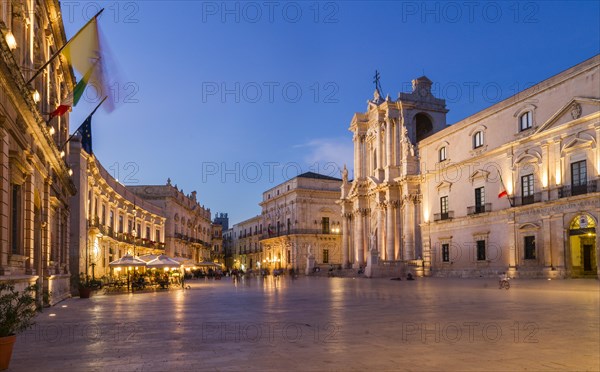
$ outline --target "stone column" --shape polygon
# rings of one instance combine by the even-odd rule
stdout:
[[[393,128],[393,124],[391,119],[387,117],[386,122],[385,142],[386,156],[386,167],[388,167],[388,173],[386,174],[386,178],[389,182],[389,167],[393,166],[393,147],[392,142],[393,138],[392,136]]]
[[[377,123],[377,132],[376,139],[377,143],[375,148],[377,149],[377,165],[376,169],[383,169],[383,149],[381,148],[382,138],[382,125],[381,123]]]
[[[378,203],[377,214],[377,224],[378,228],[377,235],[377,239],[376,244],[377,242],[376,250],[380,253],[380,257],[384,257],[386,253],[385,246],[384,223],[385,203]]]
[[[354,134],[353,138],[354,152],[354,165],[355,177],[356,179],[360,178],[360,139],[358,135]]]
[[[49,176],[44,182],[44,186],[42,204],[42,232],[41,236],[42,236],[40,262],[38,265],[38,273],[40,276],[49,275],[48,268],[50,257],[51,244],[50,237],[50,231],[52,224],[50,218],[50,188],[52,181]]]
[[[549,154],[549,143],[543,143],[541,147],[542,147],[542,168],[540,174],[541,179],[542,177],[542,185],[541,201],[548,201],[549,197],[547,190],[549,190],[551,183],[553,178],[550,173],[549,166],[551,160]],[[544,176],[546,180],[546,185],[543,184]]]
[[[364,224],[362,212],[360,209],[355,212],[355,230],[354,228],[355,236],[354,242],[355,252],[355,260],[354,265],[356,268],[364,265],[364,248],[363,225]]]
[[[517,251],[516,247],[517,247],[515,227],[516,222],[512,216],[507,220],[508,234],[508,248],[509,252],[508,263],[508,275],[512,277],[516,275],[516,267],[518,259],[517,258]]]
[[[395,239],[394,248],[394,256],[395,260],[403,260],[402,243],[402,237],[403,225],[404,221],[402,218],[402,210],[401,203],[398,199],[398,201],[394,201],[393,210],[395,222],[394,225],[394,235]]]
[[[395,209],[392,204],[392,200],[388,200],[387,204],[386,219],[386,252],[385,259],[388,261],[395,261],[396,258],[395,253],[395,236],[394,215]]]
[[[24,201],[23,216],[22,220],[24,224],[23,246],[24,246],[23,256],[28,257],[25,265],[26,273],[30,275],[35,275],[34,248],[34,208],[35,210],[34,201],[33,169],[30,169],[30,173],[26,177],[24,187]]]
[[[349,264],[349,236],[350,232],[348,228],[349,226],[348,221],[349,217],[349,213],[343,213],[342,218],[342,267],[347,268]]]
[[[0,275],[6,274],[10,274],[10,270],[8,266],[8,258],[11,248],[9,244],[9,221],[10,217],[9,202],[11,186],[9,170],[9,137],[6,131],[3,127],[6,119],[2,116],[0,116]]]
[[[551,227],[550,216],[542,216],[542,230],[543,240],[542,238],[543,246],[543,257],[542,257],[545,268],[549,268],[553,266],[552,251],[552,246]]]
[[[413,216],[414,212],[414,203],[410,197],[406,199],[404,209],[404,242],[403,256],[404,260],[410,260],[414,259],[414,243],[415,245],[414,236],[414,220]]]

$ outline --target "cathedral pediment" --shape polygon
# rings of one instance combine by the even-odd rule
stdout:
[[[575,97],[561,108],[537,129],[536,133],[547,130],[554,127],[560,126],[599,111],[600,103],[600,99],[593,98]]]

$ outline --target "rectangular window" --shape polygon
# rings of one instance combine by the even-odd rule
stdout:
[[[20,254],[21,228],[21,185],[12,185],[11,206],[11,252],[14,254]]]
[[[109,224],[111,231],[114,231],[114,211],[111,210],[109,214]]]
[[[119,233],[123,233],[124,224],[123,217],[122,215],[119,215],[119,220],[118,225]]]
[[[442,215],[442,219],[446,219],[444,217],[448,218],[447,217],[448,213],[448,196],[444,196],[440,198],[440,211]]]
[[[160,242],[161,241],[160,236],[160,230],[158,229],[156,229],[155,234],[155,240],[156,242]]]
[[[485,191],[484,187],[480,187],[475,189],[475,213],[481,213],[485,212]]]
[[[291,228],[291,221],[288,217],[287,222],[287,234],[290,234]]]
[[[140,237],[141,235],[141,225],[139,222],[137,225],[137,232],[136,237]]]
[[[534,203],[534,178],[533,174],[529,174],[521,177],[521,186],[522,196],[521,201],[523,205],[530,204]]]
[[[525,236],[524,239],[524,253],[525,259],[535,259],[536,257],[535,240],[535,236]]]
[[[445,262],[449,262],[449,244],[445,243],[443,244],[442,245],[442,261]]]
[[[101,217],[102,221],[102,225],[106,225],[106,206],[104,203],[102,206],[102,213]]]
[[[440,147],[439,154],[439,162],[446,160],[446,148],[445,146],[441,148]]]
[[[329,234],[330,232],[329,218],[327,217],[323,217],[322,220],[322,233],[325,234]]]
[[[291,263],[291,251],[289,250],[287,250],[287,262],[288,264]],[[288,187],[289,189],[289,186]]]
[[[128,229],[127,231],[130,235],[132,232],[132,220],[128,219]]]
[[[150,239],[150,227],[147,226],[146,229],[146,239]]]
[[[521,177],[521,186],[522,194],[524,197],[528,196],[532,196],[534,193],[534,178],[533,174],[529,174]]]
[[[478,261],[482,261],[486,260],[486,244],[485,240],[479,240],[476,242],[477,254],[477,259]]]
[[[586,161],[582,160],[571,164],[571,185],[572,195],[579,195],[587,193],[587,172]]]
[[[323,263],[329,263],[329,250],[327,249],[323,249]]]

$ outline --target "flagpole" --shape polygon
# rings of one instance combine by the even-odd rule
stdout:
[[[501,184],[505,191],[507,190],[502,178],[501,173],[499,170],[498,173],[500,180]],[[510,197],[507,192],[507,198],[511,207],[513,207],[513,204]]]
[[[63,150],[67,144],[75,135],[83,125],[83,122],[70,136],[65,143],[61,146],[60,150]],[[102,100],[88,116],[86,119],[93,115],[102,104],[108,97],[109,96],[105,96]],[[85,119],[84,122],[85,124]]]
[[[104,11],[103,7],[99,12],[86,23],[78,32],[61,47],[59,49],[43,66],[39,68],[35,74],[26,82],[26,85],[28,85],[47,67],[62,51],[65,47],[81,33],[83,29],[84,29]]]

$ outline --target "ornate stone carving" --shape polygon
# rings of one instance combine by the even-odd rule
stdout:
[[[582,110],[581,105],[578,103],[576,102],[572,104],[571,111],[571,116],[573,120],[578,119],[580,116],[581,118]]]

